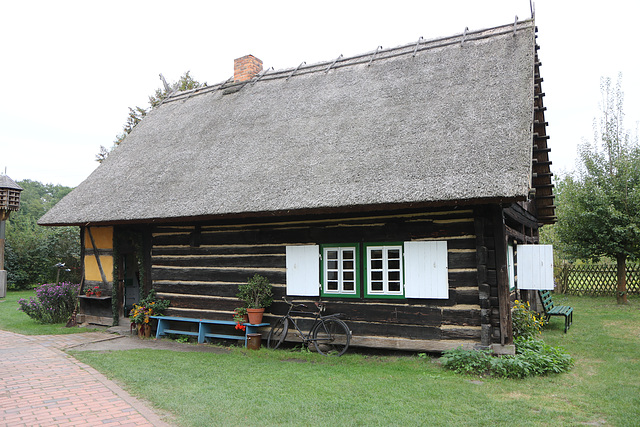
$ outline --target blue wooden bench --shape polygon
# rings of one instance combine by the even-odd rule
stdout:
[[[573,308],[569,306],[555,306],[552,299],[551,293],[548,291],[539,291],[539,295],[543,305],[545,317],[545,321],[548,322],[551,316],[563,316],[565,319],[565,327],[564,332],[566,333],[572,323]]]
[[[203,343],[212,338],[244,340],[246,348],[248,334],[256,333],[259,327],[269,326],[269,323],[252,324],[248,323],[242,323],[246,328],[243,335],[229,334],[214,332],[213,328],[217,325],[235,326],[237,322],[230,320],[221,320],[201,319],[181,317],[163,316],[148,316],[158,320],[156,338],[169,334],[193,336],[198,338],[198,343]],[[174,328],[177,323],[198,324],[198,331],[179,329]]]

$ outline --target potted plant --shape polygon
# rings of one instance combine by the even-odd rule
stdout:
[[[248,321],[247,307],[239,307],[235,309],[234,310],[233,319],[236,323],[240,324],[249,322]]]
[[[249,323],[254,324],[261,323],[263,314],[266,308],[270,306],[273,300],[272,287],[269,280],[266,277],[256,274],[253,277],[249,278],[246,284],[239,285],[239,291],[237,295],[238,298],[244,301],[249,318]]]
[[[90,288],[86,288],[84,292],[85,292],[85,296],[89,297],[93,295],[93,290]]]
[[[170,303],[170,301],[160,299],[155,296],[155,291],[151,290],[146,298],[134,305],[129,314],[129,317],[132,324],[135,324],[140,338],[150,337],[151,329],[149,316],[156,315],[162,315]]]
[[[93,290],[93,294],[98,298],[102,296],[102,292],[99,287],[100,286],[94,286]]]

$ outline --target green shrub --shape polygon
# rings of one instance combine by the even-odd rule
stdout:
[[[552,373],[557,373],[568,372],[572,367],[574,363],[573,358],[560,347],[553,347],[545,343],[541,340],[536,340],[532,338],[516,338],[514,342],[516,346],[516,356],[520,356],[531,364],[533,375],[544,375]]]
[[[513,333],[514,337],[532,338],[541,334],[544,323],[544,316],[529,309],[529,303],[516,300],[511,311],[512,319]]]
[[[66,322],[70,317],[76,306],[78,297],[79,284],[73,284],[66,282],[56,284],[43,284],[35,289],[36,295],[36,299],[32,298],[28,301],[22,298],[18,300],[19,309],[35,320],[40,323],[59,323]]]
[[[516,354],[512,356],[493,357],[489,350],[464,350],[460,348],[444,352],[441,362],[444,367],[457,373],[477,375],[488,374],[498,377],[509,378],[523,378],[531,376],[541,376],[549,374],[566,372],[570,370],[574,362],[571,356],[558,347],[552,347],[539,340],[519,337],[514,340],[516,348]]]
[[[244,301],[246,308],[255,309],[262,308],[266,308],[271,305],[273,300],[272,287],[268,278],[257,274],[253,275],[255,276],[249,278],[246,284],[239,284],[237,298]]]
[[[445,351],[440,361],[445,368],[452,370],[457,373],[466,374],[483,374],[490,369],[492,357],[490,350],[465,350],[461,347],[456,349]]]

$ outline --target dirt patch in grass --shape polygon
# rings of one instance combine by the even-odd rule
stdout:
[[[633,338],[640,339],[640,326],[637,322],[613,321],[606,322],[602,322],[609,335],[616,338],[625,339]]]

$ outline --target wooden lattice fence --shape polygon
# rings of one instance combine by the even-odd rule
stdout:
[[[558,292],[575,295],[612,296],[616,296],[617,286],[617,280],[616,265],[608,264],[604,264],[574,265],[566,263],[557,267],[555,273],[557,288]],[[640,264],[627,264],[627,290],[628,294],[640,295]]]

